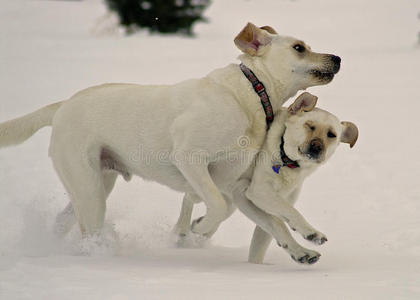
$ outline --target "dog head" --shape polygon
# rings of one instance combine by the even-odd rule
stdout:
[[[284,136],[284,150],[287,156],[293,160],[298,161],[300,165],[305,164],[319,164],[329,159],[340,142],[347,143],[353,148],[358,138],[358,129],[352,122],[340,122],[336,116],[322,109],[315,108],[317,97],[306,92],[298,97],[288,108]]]
[[[237,47],[244,53],[240,58],[245,64],[250,60],[260,68],[269,73],[268,75],[279,81],[286,87],[291,89],[291,94],[295,93],[299,90],[312,86],[321,85],[331,82],[335,74],[339,71],[341,61],[340,57],[330,54],[325,54],[313,52],[309,46],[302,41],[291,37],[283,36],[278,35],[276,31],[268,25],[260,28],[249,22],[237,36],[234,41]]]

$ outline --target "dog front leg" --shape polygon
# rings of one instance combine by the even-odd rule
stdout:
[[[248,259],[248,263],[249,262],[257,264],[262,264],[267,250],[273,238],[270,234],[265,231],[259,226],[257,225],[255,228],[252,239],[249,251]]]
[[[320,254],[317,252],[303,247],[296,242],[283,222],[274,216],[266,213],[257,207],[246,197],[245,192],[248,186],[249,182],[248,180],[241,180],[235,187],[233,194],[234,202],[240,211],[257,224],[257,228],[255,229],[253,239],[251,243],[249,257],[249,262],[254,263],[262,263],[267,249],[271,240],[270,234],[276,240],[278,245],[284,248],[296,262],[304,264],[312,264],[319,260]]]
[[[204,201],[207,211],[205,216],[201,217],[193,222],[191,229],[194,233],[204,235],[208,234],[210,235],[216,231],[221,222],[225,219],[228,212],[228,207],[226,202],[221,193],[213,181],[209,173],[207,163],[203,162],[197,163],[193,163],[186,160],[180,160],[176,159],[176,156],[173,156],[173,164],[177,166],[177,167],[194,190],[197,195]],[[190,151],[178,149],[175,152],[184,154],[184,157],[189,157]]]
[[[190,193],[185,193],[183,200],[180,215],[176,224],[171,232],[176,236],[177,244],[181,246],[188,233],[189,233],[192,213],[194,204],[202,201],[197,195]]]
[[[318,245],[324,244],[327,240],[326,236],[311,226],[306,220],[293,206],[293,205],[279,195],[274,193],[269,185],[261,182],[257,187],[254,186],[251,192],[249,188],[246,193],[247,198],[257,205],[261,209],[269,214],[274,216],[286,222],[292,230],[297,231],[306,239]]]
[[[297,231],[307,240],[312,242],[315,244],[319,245],[323,244],[327,241],[327,237],[321,232],[317,230],[309,224],[306,220],[295,208],[285,201],[279,201],[280,205],[272,211],[269,211],[269,213],[275,213],[274,215],[282,220],[286,221],[292,230]]]

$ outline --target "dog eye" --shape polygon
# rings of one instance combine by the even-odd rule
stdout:
[[[312,125],[309,123],[304,124],[312,131],[315,131],[316,127],[315,129],[315,126]]]
[[[293,47],[297,52],[302,53],[306,50],[304,46],[300,44],[297,44],[293,46]]]
[[[327,135],[329,138],[336,138],[336,134],[332,133],[334,132],[329,131]]]

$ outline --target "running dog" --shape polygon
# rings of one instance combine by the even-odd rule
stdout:
[[[134,175],[163,184],[177,191],[186,193],[186,198],[196,198],[204,201],[207,209],[206,215],[193,223],[192,232],[204,235],[214,232],[220,223],[232,213],[231,194],[234,185],[249,167],[263,144],[268,126],[272,119],[272,112],[278,110],[287,99],[306,88],[329,83],[340,68],[340,58],[336,55],[316,53],[301,40],[279,35],[270,26],[258,27],[249,22],[235,39],[235,44],[242,52],[241,65],[233,64],[213,71],[204,78],[189,80],[173,85],[106,84],[88,88],[77,93],[69,99],[49,105],[25,116],[0,124],[0,147],[22,143],[42,127],[53,126],[49,152],[55,169],[69,195],[71,202],[57,218],[56,231],[63,235],[77,222],[84,237],[99,234],[103,226],[106,207],[106,200],[114,186],[117,176],[122,175],[127,181]],[[231,158],[245,154],[248,158],[239,163]],[[245,146],[236,142],[246,136]],[[257,79],[258,85],[251,84],[252,78]]]
[[[336,116],[322,109],[314,108],[317,98],[305,92],[287,109],[283,109],[277,114],[274,122],[268,133],[267,138],[261,151],[256,160],[256,165],[252,175],[243,176],[236,186],[233,193],[234,202],[242,212],[257,224],[252,240],[249,255],[249,262],[256,263],[262,263],[267,249],[273,237],[277,241],[278,245],[284,248],[296,262],[304,264],[312,264],[319,260],[320,254],[315,251],[304,248],[295,241],[286,227],[285,222],[293,230],[297,231],[307,240],[319,245],[327,241],[326,236],[312,227],[294,207],[305,178],[311,174],[331,157],[340,142],[350,144],[350,148],[354,146],[358,137],[358,129],[352,122],[340,122]]]

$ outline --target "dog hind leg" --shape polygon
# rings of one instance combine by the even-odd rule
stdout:
[[[69,202],[67,206],[56,216],[54,227],[54,232],[55,236],[59,238],[65,236],[71,229],[76,222],[77,222],[71,202]]]
[[[69,195],[75,215],[80,227],[83,237],[99,234],[103,226],[105,214],[107,193],[104,182],[103,172],[100,165],[100,149],[92,149],[89,152],[82,148],[66,147],[64,150],[61,145],[52,143],[50,150],[52,160],[57,173],[61,180]],[[79,147],[76,143],[74,147]],[[59,146],[59,149],[54,148]]]
[[[57,215],[54,226],[54,234],[58,237],[62,237],[66,235],[72,228],[77,221],[74,212],[73,207],[70,201],[67,206]],[[107,199],[115,184],[118,174],[117,172],[111,171],[103,171],[103,181],[106,195]]]
[[[67,206],[57,215],[54,227],[54,232],[57,237],[61,237],[68,233],[77,221],[76,216],[75,218],[73,207],[70,201]],[[109,195],[113,188],[118,174],[115,172],[107,172],[107,174],[104,173],[104,185],[106,194]]]

